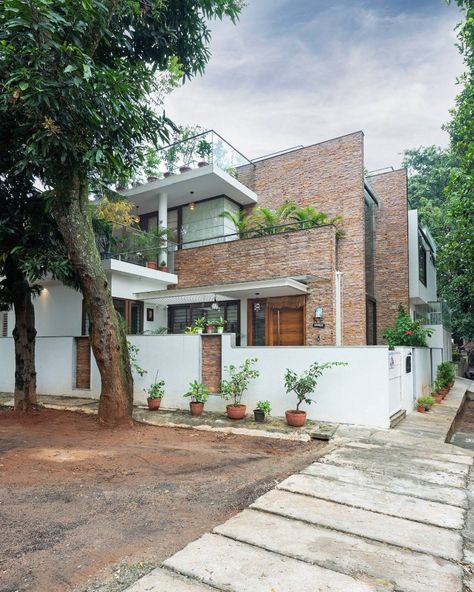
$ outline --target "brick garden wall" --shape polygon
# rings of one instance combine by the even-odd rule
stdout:
[[[336,252],[335,228],[330,226],[287,233],[211,245],[176,252],[175,269],[179,279],[178,289],[198,286],[301,276],[312,276],[308,284],[310,292],[307,301],[306,335],[308,345],[330,345],[335,343],[334,318],[334,276]],[[312,327],[315,306],[323,306],[326,326],[323,330]],[[316,340],[320,334],[320,343]]]
[[[408,311],[409,296],[408,237],[408,218],[407,179],[406,168],[369,177],[370,183],[379,199],[379,206],[376,211],[375,295],[377,302],[377,325],[378,343],[383,343],[381,335],[384,330],[396,320],[398,306],[400,302]]]
[[[222,363],[221,335],[203,335],[201,338],[201,361],[201,380],[204,385],[206,385],[211,393],[216,393],[220,392],[221,373]]]
[[[366,343],[365,276],[365,249],[363,173],[363,132],[356,132],[351,134],[277,156],[256,163],[256,167],[246,167],[239,170],[239,180],[257,193],[259,206],[274,208],[287,200],[296,202],[301,205],[311,205],[331,216],[341,215],[342,219],[341,227],[345,232],[345,237],[338,241],[337,254],[338,269],[343,272],[343,345],[362,345]]]

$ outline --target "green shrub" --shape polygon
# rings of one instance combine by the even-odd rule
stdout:
[[[261,411],[266,415],[270,415],[271,411],[271,405],[269,401],[267,400],[263,400],[265,401],[258,401],[255,408]]]
[[[192,402],[201,403],[205,403],[207,400],[209,395],[209,391],[205,385],[195,380],[190,383],[188,392],[184,394],[184,397],[190,397]]]
[[[442,388],[448,386],[453,383],[455,378],[454,369],[454,363],[448,361],[442,363],[438,365],[437,369],[436,384],[437,388]]]
[[[425,321],[421,320],[413,321],[410,316],[406,312],[401,304],[398,306],[398,315],[393,327],[387,328],[382,335],[391,349],[397,346],[422,347],[428,347],[427,338],[432,334],[433,330],[428,328],[423,327]]]
[[[240,405],[244,391],[246,390],[251,379],[256,379],[259,375],[259,371],[251,367],[257,362],[257,358],[248,358],[238,368],[234,365],[230,365],[223,368],[229,373],[229,378],[221,381],[221,395],[224,399],[231,400],[233,405]]]
[[[336,366],[348,365],[344,362],[329,362],[321,364],[314,362],[308,369],[299,375],[294,371],[287,368],[284,379],[286,394],[295,393],[297,398],[297,403],[296,410],[299,410],[299,406],[304,402],[310,405],[313,401],[310,396],[316,388],[318,379],[322,376],[324,370]]]
[[[417,399],[417,405],[419,405],[427,407],[431,407],[434,403],[435,401],[433,397],[429,396],[422,396]]]

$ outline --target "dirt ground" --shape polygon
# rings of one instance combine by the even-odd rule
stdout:
[[[117,591],[205,532],[233,515],[284,478],[315,460],[324,449],[321,443],[306,443],[165,428],[137,424],[131,429],[108,430],[99,427],[94,417],[62,411],[44,410],[31,417],[20,418],[11,411],[0,410],[0,592]]]

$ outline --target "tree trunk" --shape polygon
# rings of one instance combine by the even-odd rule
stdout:
[[[71,262],[77,272],[90,322],[90,338],[92,349],[101,377],[101,391],[99,407],[99,422],[112,426],[123,423],[132,423],[133,381],[130,365],[126,336],[114,308],[111,294],[94,237],[89,207],[87,179],[74,172],[68,180],[55,188],[55,197],[52,207],[52,212],[67,248]]]
[[[29,412],[37,406],[35,356],[35,341],[36,335],[34,307],[31,300],[31,294],[29,285],[23,273],[19,268],[12,266],[7,273],[11,273],[13,277],[7,279],[11,281],[13,288],[13,302],[15,317],[15,325],[13,333],[15,348],[15,381],[14,404],[15,411]]]

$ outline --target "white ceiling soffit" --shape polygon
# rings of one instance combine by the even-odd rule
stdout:
[[[217,166],[212,164],[186,172],[178,174],[133,188],[122,193],[138,206],[140,214],[158,210],[158,193],[166,193],[168,197],[168,208],[179,206],[221,195],[225,195],[242,205],[249,205],[257,203],[257,196],[254,192]]]
[[[196,288],[169,290],[163,290],[148,292],[142,292],[136,293],[136,298],[140,300],[152,301],[163,306],[174,304],[198,302],[211,302],[215,296],[217,300],[230,300],[244,298],[259,298],[298,295],[304,294],[308,292],[308,286],[291,278],[280,278],[278,279],[266,280],[218,285],[210,285]]]

